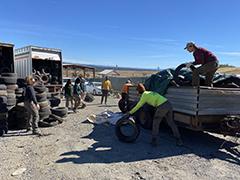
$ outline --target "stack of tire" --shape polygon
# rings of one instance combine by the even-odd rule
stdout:
[[[59,106],[59,105],[61,102],[60,94],[58,93],[48,93],[47,95],[48,101],[49,99],[50,105],[51,107],[55,107]]]
[[[44,85],[44,84],[39,83],[34,86],[34,91],[35,89],[37,101],[40,107],[39,112],[39,120],[42,121],[49,118],[49,116],[51,113],[50,109],[49,102],[47,99],[47,89]]]
[[[17,103],[20,103],[24,101],[23,92],[23,88],[18,88],[15,90],[16,98]]]
[[[0,79],[0,81],[1,83],[6,85],[7,87],[7,106],[8,110],[12,109],[16,104],[16,98],[15,91],[18,87],[16,83],[17,83],[17,74],[15,73],[2,73]]]
[[[1,137],[4,133],[6,134],[8,130],[8,124],[7,120],[8,116],[7,101],[7,88],[4,84],[0,84],[0,135]]]

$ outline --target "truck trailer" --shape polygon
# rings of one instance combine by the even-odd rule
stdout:
[[[14,62],[15,70],[18,76],[18,78],[24,78],[29,75],[30,75],[34,76],[37,80],[42,81],[49,90],[49,92],[58,92],[61,90],[62,86],[62,53],[60,49],[39,47],[30,45],[32,46],[28,46],[21,48],[19,48],[15,50],[15,58]]]

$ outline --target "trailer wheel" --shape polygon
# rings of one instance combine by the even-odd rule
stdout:
[[[117,122],[115,130],[116,135],[120,141],[128,143],[135,142],[138,137],[140,133],[140,129],[138,125],[137,125],[132,117],[125,119],[121,119]],[[130,131],[132,132],[129,132]]]

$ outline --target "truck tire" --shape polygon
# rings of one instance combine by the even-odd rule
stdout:
[[[50,106],[52,107],[56,107],[61,103],[61,99],[59,98],[55,98],[53,97],[47,100],[51,101],[50,102]]]
[[[16,98],[8,98],[7,101],[7,106],[15,106],[16,104]]]
[[[122,113],[126,113],[128,110],[127,105],[128,105],[126,100],[122,99],[120,99],[118,103],[118,106]]]
[[[38,103],[40,107],[40,109],[42,109],[48,106],[49,106],[49,101],[47,99],[46,101],[40,102]]]
[[[93,102],[95,98],[94,97],[92,94],[88,93],[87,93],[85,98],[84,101],[89,102]]]
[[[41,93],[46,92],[46,87],[45,86],[41,86],[37,85],[38,86],[34,86],[34,90],[38,93]]]
[[[13,77],[17,78],[17,73],[1,73],[1,76],[4,77]]]
[[[47,100],[47,96],[45,92],[37,94],[36,93],[36,98],[38,102],[42,102]]]
[[[8,87],[4,84],[0,84],[0,90],[6,90],[7,88]]]
[[[137,115],[138,121],[142,128],[143,127],[145,129],[152,129],[153,120],[155,112],[155,108],[151,106],[146,104],[146,105],[143,106],[139,111]]]
[[[60,117],[66,117],[68,113],[68,109],[65,107],[59,107],[55,108],[52,108],[51,110],[52,114],[56,115]]]
[[[173,79],[176,83],[177,84],[181,86],[184,85],[189,84],[190,86],[191,82],[189,81],[187,81],[180,76],[179,75],[181,70],[186,67],[186,66],[185,62],[184,64],[179,65],[175,70],[174,74]]]
[[[5,96],[0,96],[0,103],[3,104],[7,104],[7,97]]]
[[[7,89],[10,90],[11,90],[15,91],[18,87],[18,85],[16,84],[12,84],[14,85],[7,85]]]
[[[140,133],[140,129],[138,125],[136,124],[138,123],[135,123],[134,119],[130,117],[130,118],[125,119],[121,119],[117,122],[115,130],[116,135],[120,141],[128,143],[132,143],[132,142],[136,141],[136,140],[138,137]],[[123,128],[127,126],[129,126],[132,130],[133,131],[129,134],[126,134],[126,132],[123,132]]]
[[[0,96],[7,96],[7,91],[5,90],[0,90]]]
[[[15,77],[0,77],[0,82],[8,85],[16,84],[17,82],[17,78]]]

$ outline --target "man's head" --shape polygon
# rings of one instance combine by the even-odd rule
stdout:
[[[197,47],[194,42],[189,42],[185,45],[187,46],[183,49],[187,49],[189,51],[187,52],[191,52],[190,53],[195,51]]]
[[[146,92],[146,90],[143,84],[141,83],[140,82],[137,86],[137,90],[139,94],[142,94],[145,90]]]
[[[27,85],[33,85],[35,83],[35,79],[30,75],[25,78],[25,83],[26,81]]]

